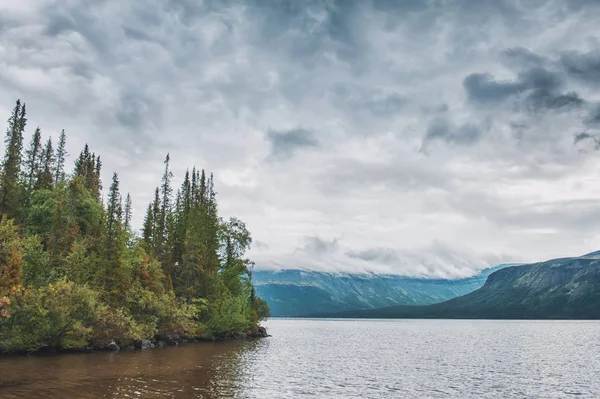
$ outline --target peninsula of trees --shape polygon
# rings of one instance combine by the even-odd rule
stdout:
[[[141,236],[132,227],[132,204],[130,195],[121,195],[118,174],[112,174],[106,200],[102,199],[101,159],[86,146],[76,158],[72,174],[67,169],[66,134],[62,131],[55,149],[50,137],[44,142],[40,128],[35,129],[28,146],[24,149],[24,134],[27,122],[26,105],[18,100],[9,118],[5,142],[6,147],[0,171],[0,352],[34,351],[41,348],[74,349],[105,346],[109,344],[133,345],[147,339],[207,338],[211,339],[252,334],[269,312],[266,303],[256,296],[251,280],[252,263],[244,256],[251,243],[251,237],[243,222],[234,218],[225,221],[219,216],[212,176],[195,168],[185,174],[181,188],[174,194],[169,154],[165,159],[162,180],[147,208]]]

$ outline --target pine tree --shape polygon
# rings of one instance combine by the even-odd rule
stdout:
[[[146,251],[149,252],[151,251],[153,246],[154,226],[154,220],[153,203],[150,203],[147,208],[146,214],[144,219],[142,233],[142,238],[145,244]]]
[[[196,169],[197,168],[193,167],[191,176],[192,176],[191,182],[190,193],[190,205],[193,206],[196,202],[196,198],[197,188],[198,186]]]
[[[106,294],[111,302],[119,301],[125,294],[128,284],[129,279],[123,267],[124,258],[127,250],[126,243],[126,235],[123,229],[122,224],[123,215],[122,200],[119,190],[119,185],[118,174],[114,172],[107,199],[106,220],[106,230],[105,265],[104,269],[105,273],[103,281]]]
[[[25,104],[21,104],[20,100],[17,100],[15,107],[8,121],[9,126],[7,130],[5,141],[6,148],[4,157],[1,167],[2,172],[0,176],[0,215],[5,215],[11,218],[17,217],[23,195],[22,194],[22,187],[19,182],[19,178],[22,156],[23,138],[23,134],[26,124],[26,109]]]
[[[59,137],[58,147],[57,147],[55,159],[56,162],[55,167],[55,175],[54,179],[57,184],[65,180],[65,158],[69,155],[66,149],[66,134],[63,128]]]
[[[41,160],[41,167],[39,170],[35,187],[37,189],[50,189],[53,187],[54,167],[54,152],[51,138],[49,138],[43,150]]]
[[[158,186],[155,190],[154,200],[152,204],[152,219],[153,223],[152,228],[152,244],[151,248],[154,255],[157,255],[159,247],[163,234],[160,230],[161,226],[160,220],[161,216],[161,207],[160,192]]]
[[[173,176],[172,172],[170,170],[170,154],[167,154],[164,162],[165,168],[161,183],[161,205],[157,228],[157,247],[159,250],[159,256],[163,261],[166,253],[161,249],[167,238],[168,231],[167,226],[167,219],[171,211],[171,202],[172,190],[171,183]]]
[[[126,198],[125,202],[124,217],[123,227],[125,231],[130,232],[131,232],[131,227],[132,209],[132,205],[131,198],[129,193],[128,192]]]
[[[86,144],[75,163],[74,175],[82,181],[84,185],[98,201],[100,201],[102,186],[100,176],[102,164],[99,155],[98,157],[93,153],[90,152],[88,144]]]
[[[119,186],[118,173],[113,173],[112,183],[109,189],[106,214],[107,214],[107,229],[109,236],[115,233],[120,226],[122,218],[122,212],[121,199],[119,191]]]
[[[29,147],[26,152],[26,157],[24,165],[24,171],[23,173],[26,184],[27,195],[29,196],[34,187],[35,182],[39,173],[42,155],[41,131],[38,125],[33,135]]]
[[[203,207],[207,202],[208,198],[207,187],[207,183],[204,169],[202,169],[201,174],[199,178],[200,183],[199,194],[199,202]]]
[[[100,199],[101,191],[102,191],[101,172],[102,163],[99,155],[96,159],[95,164],[93,168],[92,181],[92,191],[96,196],[96,198]],[[93,155],[94,159],[95,155]]]

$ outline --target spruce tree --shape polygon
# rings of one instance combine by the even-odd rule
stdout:
[[[173,175],[170,169],[170,154],[167,154],[164,163],[165,167],[161,182],[161,205],[157,228],[157,247],[160,252],[159,256],[164,260],[165,255],[162,250],[162,247],[168,237],[167,219],[171,211],[171,202],[172,190],[171,183]]]
[[[54,152],[51,138],[49,138],[42,152],[41,167],[39,170],[37,180],[35,187],[37,189],[50,189],[53,187],[54,169]]]
[[[40,127],[38,125],[33,135],[29,147],[26,152],[26,157],[24,165],[24,170],[23,174],[26,185],[27,194],[29,196],[34,187],[41,165],[42,152],[41,133]]]
[[[5,153],[1,167],[2,172],[0,176],[0,215],[4,215],[10,218],[17,217],[23,195],[19,179],[22,158],[23,134],[26,124],[26,105],[21,103],[18,99],[8,122],[9,126],[7,130],[5,141]]]
[[[123,227],[125,231],[130,232],[131,232],[132,205],[131,198],[131,197],[129,193],[128,192],[126,198],[125,202],[124,217]]]
[[[161,217],[161,207],[160,192],[158,186],[155,190],[154,200],[152,204],[152,219],[153,223],[152,228],[152,254],[157,255],[160,243],[164,232],[160,231],[161,225],[160,219]]]
[[[109,237],[115,235],[121,226],[122,216],[122,204],[120,195],[119,190],[119,185],[118,174],[114,173],[109,191],[107,203],[106,217],[107,225],[107,230]]]
[[[56,151],[55,162],[56,162],[55,167],[55,175],[54,179],[57,184],[65,180],[65,159],[68,154],[66,150],[66,134],[63,128],[59,137],[58,146]]]
[[[154,224],[154,220],[153,203],[150,203],[147,208],[146,214],[144,219],[142,231],[142,238],[144,242],[146,247],[146,251],[150,252],[153,246]]]

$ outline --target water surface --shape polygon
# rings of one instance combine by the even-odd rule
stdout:
[[[271,319],[266,324],[273,337],[251,341],[194,344],[144,351],[66,355],[38,357],[16,357],[0,359],[0,398],[244,398],[565,398],[600,398],[600,322],[540,321],[365,320]]]

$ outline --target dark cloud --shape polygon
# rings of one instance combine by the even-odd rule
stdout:
[[[490,74],[482,73],[474,73],[467,76],[463,81],[463,85],[471,101],[483,103],[491,103],[503,101],[512,96],[523,92],[527,87],[520,82],[496,81]]]
[[[422,144],[422,150],[426,150],[429,142],[436,141],[442,141],[453,144],[465,145],[474,143],[479,140],[486,131],[489,131],[489,126],[484,126],[472,123],[469,123],[458,126],[454,126],[452,122],[446,118],[442,117],[438,117],[431,122],[423,139]]]
[[[585,147],[587,144],[588,149],[595,150],[600,150],[600,134],[596,133],[581,132],[574,135],[573,138],[573,145],[584,144],[583,151],[585,151]]]
[[[585,53],[581,53],[573,51],[565,52],[561,57],[561,61],[568,73],[573,77],[581,80],[586,83],[596,85],[600,84],[600,51],[596,50],[596,51]]]
[[[337,251],[339,248],[338,239],[326,240],[320,238],[316,236],[305,236],[304,239],[305,244],[296,250],[303,253],[313,255],[323,255],[330,254]]]
[[[597,105],[590,110],[589,114],[586,119],[585,122],[587,125],[596,127],[600,127],[600,106]]]
[[[471,102],[475,104],[489,105],[504,102],[510,99],[516,103],[518,108],[528,112],[543,112],[549,110],[568,110],[582,106],[586,101],[575,91],[564,92],[563,89],[566,85],[564,74],[560,71],[553,71],[537,65],[543,61],[541,57],[536,58],[534,53],[526,53],[521,49],[513,50],[513,57],[525,59],[526,63],[536,65],[519,73],[514,81],[502,81],[496,80],[489,74],[474,73],[464,78],[463,85]]]
[[[133,128],[138,129],[147,126],[159,128],[161,124],[162,112],[162,105],[155,100],[147,96],[142,91],[130,90],[125,91],[121,96],[120,102],[115,114],[117,119],[120,124],[127,128]]]
[[[586,132],[580,132],[582,133],[575,134],[574,137],[574,144],[575,144],[581,141],[589,140],[594,138],[594,136]]]
[[[398,263],[399,259],[399,256],[397,251],[391,248],[377,248],[372,248],[359,251],[349,251],[345,253],[349,258],[358,259],[369,262],[376,262],[386,264],[391,264]]]
[[[280,159],[288,159],[298,150],[306,148],[315,148],[319,146],[319,142],[314,132],[313,131],[301,128],[282,131],[269,131],[265,137],[271,142],[271,156]]]
[[[535,53],[528,49],[521,47],[514,47],[505,50],[501,53],[506,63],[510,66],[515,66],[521,68],[525,68],[540,67],[548,62],[547,58]]]
[[[75,32],[79,34],[98,52],[105,55],[110,53],[113,49],[112,40],[116,32],[107,30],[109,27],[108,23],[99,12],[99,6],[95,4],[91,6],[80,3],[74,6],[69,6],[62,3],[54,3],[46,8],[46,20],[45,33],[49,36],[58,36],[65,33],[71,32]]]

